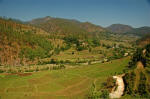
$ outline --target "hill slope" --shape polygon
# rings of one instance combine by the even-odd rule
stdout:
[[[115,33],[124,33],[126,35],[132,35],[142,37],[145,35],[150,34],[150,27],[146,26],[144,27],[134,28],[128,25],[120,24],[112,24],[112,25],[106,28],[108,30]]]
[[[39,27],[48,32],[49,33],[53,33],[61,35],[70,35],[75,34],[76,36],[79,35],[87,36],[88,34],[88,36],[93,35],[88,33],[90,33],[99,32],[97,33],[104,32],[105,32],[105,29],[99,26],[97,26],[88,22],[83,23],[75,20],[64,19],[60,18],[58,18],[48,17],[50,16],[42,18],[34,19],[33,20],[28,22],[28,23],[37,27]]]
[[[150,44],[150,34],[148,35],[146,35],[140,39],[137,40],[137,44],[142,47],[143,47],[148,44]]]
[[[127,32],[127,34],[131,34],[143,37],[144,36],[150,34],[150,27],[144,26],[146,27],[135,28]]]
[[[150,83],[149,85],[150,77],[150,44],[148,45],[147,46],[143,48],[137,49],[136,53],[134,54],[130,62],[129,63],[128,67],[128,71],[125,75],[124,77],[125,85],[125,93],[131,95],[135,97],[142,98],[146,98],[150,97]]]
[[[26,25],[17,23],[13,21],[9,20],[3,19],[0,18],[0,38],[0,64],[3,65],[17,65],[24,64],[30,62],[30,61],[34,63],[35,62],[33,62],[35,58],[43,58],[48,56],[49,54],[49,52],[52,48],[50,41],[46,38],[44,37],[48,35],[49,34],[41,29]]]
[[[58,55],[57,59],[59,56],[60,52],[63,52],[68,53],[68,50],[71,49],[70,52],[74,53],[75,52],[80,54],[77,54],[83,57],[84,57],[85,54],[80,55],[81,53],[85,53],[86,52],[90,53],[89,57],[92,57],[92,55],[96,55],[90,50],[94,49],[98,49],[94,47],[100,47],[98,48],[102,49],[106,47],[111,48],[107,50],[111,50],[114,45],[121,45],[119,44],[127,45],[129,48],[131,42],[135,41],[133,38],[131,41],[130,37],[121,35],[112,34],[107,31],[103,28],[101,27],[88,22],[83,23],[75,20],[62,19],[60,18],[44,17],[46,18],[41,18],[35,19],[25,24],[11,20],[4,19],[0,18],[0,35],[1,33],[0,40],[0,64],[3,65],[24,65],[41,63],[41,60],[47,59],[48,63],[52,56]],[[72,56],[75,56],[76,60],[78,58],[76,55],[70,54],[72,60]],[[100,54],[104,55],[104,52]],[[69,59],[64,60],[65,61]]]
[[[107,27],[108,30],[112,32],[119,33],[125,33],[132,30],[133,28],[132,27],[128,25],[118,24],[112,24],[111,26]]]

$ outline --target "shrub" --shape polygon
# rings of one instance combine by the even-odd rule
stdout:
[[[125,85],[127,85],[125,87],[125,91],[127,94],[134,95],[135,94],[135,90],[132,89],[134,89],[133,86],[134,88],[135,78],[136,76],[134,72],[133,71],[130,73],[126,73],[124,77],[123,77]]]
[[[143,97],[145,97],[149,94],[148,93],[146,89],[146,77],[145,76],[141,71],[140,75],[140,79],[138,87],[138,94]]]
[[[71,44],[69,43],[73,44],[80,45],[79,42],[79,41],[76,37],[70,36],[68,37],[64,37],[64,41],[68,44]]]
[[[65,65],[61,64],[60,65],[60,69],[64,69],[65,67]]]
[[[63,64],[65,62],[62,60],[60,60],[60,63]]]
[[[94,47],[100,46],[100,41],[97,39],[93,39],[92,42]]]
[[[116,81],[116,80],[112,78],[114,77],[108,77],[107,80],[105,88],[107,88],[110,92],[112,89],[116,84],[115,85]]]
[[[61,50],[57,47],[57,48],[54,49],[54,53],[58,55],[59,54]]]
[[[38,72],[36,71],[40,71],[39,70],[38,66],[35,71]]]
[[[4,70],[0,69],[0,73],[6,72]]]
[[[87,48],[84,47],[82,46],[77,46],[76,49],[77,51],[81,51]]]
[[[109,98],[109,94],[108,90],[102,90],[102,92],[100,96],[100,98],[104,99],[108,99]]]
[[[66,60],[65,63],[73,63],[69,60]]]
[[[56,59],[51,59],[50,62],[50,64],[59,64],[59,61],[55,60]]]

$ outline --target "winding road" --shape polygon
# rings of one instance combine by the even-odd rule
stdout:
[[[116,80],[117,89],[112,91],[109,95],[110,98],[119,98],[123,95],[124,89],[124,82],[122,76],[118,75],[120,76],[113,76],[114,80],[115,78]]]

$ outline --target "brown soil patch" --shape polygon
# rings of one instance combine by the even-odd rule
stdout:
[[[13,75],[24,76],[28,76],[33,74],[31,73],[6,73],[3,75]]]
[[[22,76],[28,76],[33,74],[31,73],[20,73],[17,75]]]
[[[138,61],[137,64],[137,69],[143,69],[144,67],[143,63],[140,61]]]

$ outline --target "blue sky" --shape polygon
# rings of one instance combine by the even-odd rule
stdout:
[[[82,22],[88,21],[98,25],[104,26],[105,27],[116,23],[127,24],[133,26],[133,27],[150,26],[150,0],[0,0],[0,16],[5,16],[18,19],[25,21],[32,20],[30,19],[48,16],[64,18],[70,19],[74,19],[78,20]]]

